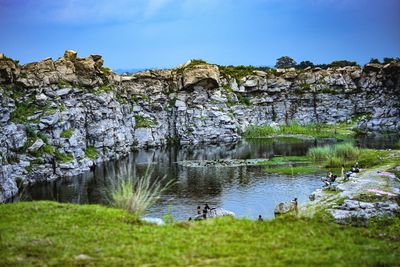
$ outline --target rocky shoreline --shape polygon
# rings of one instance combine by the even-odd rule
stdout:
[[[358,67],[330,68],[326,70],[318,68],[301,70],[291,69],[281,69],[266,71],[254,70],[245,74],[228,72],[223,67],[203,62],[190,61],[176,69],[147,71],[131,75],[117,75],[103,65],[103,58],[98,55],[91,55],[85,58],[79,58],[76,52],[69,50],[57,60],[48,58],[41,61],[22,65],[0,53],[0,203],[18,193],[17,184],[25,184],[54,179],[65,176],[72,176],[88,171],[96,164],[124,156],[134,149],[166,145],[170,143],[186,144],[232,142],[239,140],[244,130],[251,125],[282,124],[294,120],[300,123],[339,123],[358,118],[357,128],[362,131],[384,132],[389,131],[395,132],[400,130],[399,100],[400,90],[400,62],[393,62],[386,65],[368,64],[362,68]]]
[[[392,165],[386,165],[364,171],[346,181],[341,178],[338,179],[338,184],[334,185],[332,189],[318,189],[312,195],[316,199],[301,208],[303,214],[312,216],[315,211],[322,209],[327,210],[333,217],[337,223],[343,224],[366,225],[370,219],[384,217],[389,218],[400,215],[400,180],[392,173],[385,170],[391,170],[400,169],[400,167],[395,167]]]

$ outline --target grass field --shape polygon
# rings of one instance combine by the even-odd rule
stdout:
[[[320,216],[313,219],[288,216],[269,221],[260,222],[243,219],[223,218],[194,223],[184,222],[160,226],[143,224],[134,216],[120,210],[94,205],[61,204],[52,202],[21,202],[13,204],[0,205],[0,266],[160,266],[286,266],[290,265],[303,266],[392,266],[400,263],[400,219],[372,223],[368,228],[362,227],[343,226],[332,223],[328,217],[324,219]]]

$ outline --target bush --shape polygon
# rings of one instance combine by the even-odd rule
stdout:
[[[332,61],[329,65],[329,67],[338,67],[355,66],[360,66],[356,63],[358,62],[353,61],[343,60],[339,60],[337,61]]]

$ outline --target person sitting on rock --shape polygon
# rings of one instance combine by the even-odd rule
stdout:
[[[336,175],[332,175],[330,179],[330,182],[333,183],[334,183],[337,177]]]
[[[325,187],[329,186],[331,184],[330,179],[331,178],[323,177],[322,176],[321,180],[324,184]]]
[[[358,168],[354,166],[351,168],[351,171],[354,173],[359,173],[359,168]]]
[[[353,172],[350,171],[346,172],[346,177],[345,175],[344,181],[348,181],[350,177],[352,174],[352,173]]]

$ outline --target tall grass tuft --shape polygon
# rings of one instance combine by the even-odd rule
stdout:
[[[118,176],[112,186],[111,201],[112,206],[122,209],[140,216],[143,212],[157,201],[161,195],[172,183],[172,181],[163,184],[165,178],[159,179],[152,181],[151,176],[152,172],[148,168],[145,175],[143,177],[139,177],[130,175],[124,176]]]
[[[360,154],[360,150],[351,143],[343,143],[339,144],[336,144],[334,147],[334,152],[335,156],[344,158],[348,159],[352,159],[357,158]]]
[[[312,160],[317,161],[323,161],[326,168],[327,167],[339,167],[347,162],[353,161],[358,159],[361,154],[361,150],[353,145],[352,143],[340,143],[342,144],[329,145],[318,147],[310,148],[307,154]]]
[[[324,160],[328,158],[332,153],[332,151],[331,146],[325,146],[321,147],[314,147],[309,149],[308,151],[308,155],[311,159],[315,161]]]

